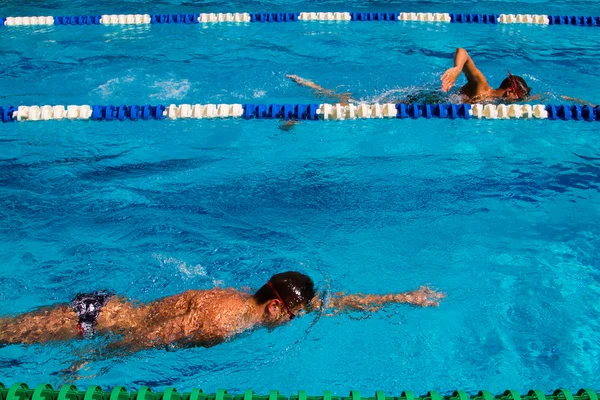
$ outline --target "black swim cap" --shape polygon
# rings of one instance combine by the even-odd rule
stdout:
[[[263,304],[270,300],[277,299],[277,293],[288,308],[292,309],[300,305],[305,305],[315,296],[314,283],[311,278],[304,274],[293,271],[273,275],[269,281],[273,288],[267,284],[263,285],[253,296],[258,304]]]

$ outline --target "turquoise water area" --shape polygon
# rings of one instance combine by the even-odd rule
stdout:
[[[419,309],[398,305],[372,315],[306,316],[270,332],[262,330],[216,347],[168,351],[157,349],[123,357],[92,358],[90,349],[103,340],[0,348],[0,381],[8,385],[16,381],[61,383],[164,387],[243,390],[250,387],[262,393],[274,387],[287,394],[302,388],[316,395],[326,389],[345,395],[352,387],[368,395],[378,388],[397,395],[402,390],[515,390],[600,387],[599,293],[600,153],[596,123],[550,121],[378,120],[303,122],[287,133],[277,129],[278,121],[205,120],[193,121],[13,123],[0,125],[0,316],[68,300],[78,292],[105,288],[144,302],[185,290],[262,285],[271,274],[294,268],[311,275],[321,290],[387,294],[432,285],[449,296],[438,309]],[[421,87],[435,91],[456,47],[466,47],[492,84],[499,84],[508,70],[524,77],[547,102],[561,102],[561,94],[599,102],[600,78],[597,73],[600,39],[599,28],[398,23],[314,23],[191,26],[0,28],[0,102],[4,105],[38,104],[253,103],[320,102],[311,92],[285,80],[286,73],[297,74],[367,101],[386,101],[413,93]],[[185,2],[97,2],[3,2],[0,15],[72,15],[139,12],[348,11],[498,12],[600,15],[600,3],[577,1],[496,2],[449,1],[383,2]],[[89,360],[77,375],[63,371],[81,359]]]

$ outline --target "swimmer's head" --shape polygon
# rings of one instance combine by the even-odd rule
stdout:
[[[311,278],[298,272],[287,272],[274,275],[253,296],[255,302],[260,306],[264,307],[263,322],[267,325],[273,326],[290,320],[294,318],[298,312],[304,308],[315,295],[314,284]]]
[[[524,99],[530,95],[531,89],[523,78],[519,76],[513,76],[508,70],[508,77],[503,80],[499,88],[501,92],[500,96],[507,99],[516,101]]]

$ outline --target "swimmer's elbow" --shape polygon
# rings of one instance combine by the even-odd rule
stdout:
[[[463,48],[458,48],[456,53],[464,57],[466,60],[467,61],[471,60],[471,58],[467,50]]]

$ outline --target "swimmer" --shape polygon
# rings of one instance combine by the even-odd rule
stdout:
[[[530,96],[531,89],[522,77],[518,76],[513,76],[508,70],[508,77],[503,80],[497,89],[493,89],[488,83],[486,78],[480,70],[476,67],[474,62],[465,49],[459,48],[455,51],[454,60],[454,66],[446,71],[441,78],[442,84],[442,91],[447,92],[453,87],[459,75],[463,72],[468,82],[459,90],[465,100],[471,102],[486,102],[498,99],[507,99],[513,101],[520,101]]]
[[[232,289],[191,290],[144,304],[131,302],[110,293],[102,291],[77,295],[69,304],[60,304],[11,317],[0,317],[0,344],[33,344],[93,337],[99,335],[118,337],[118,341],[112,343],[111,348],[135,351],[159,347],[209,347],[230,340],[236,336],[263,327],[271,329],[288,322],[305,313],[318,310],[332,314],[347,311],[375,312],[388,303],[403,303],[422,307],[437,306],[445,295],[425,287],[405,293],[381,295],[337,294],[324,301],[315,294],[313,281],[306,275],[296,272],[286,272],[274,275],[254,294]]]
[[[466,50],[459,48],[455,51],[454,66],[446,71],[441,78],[442,82],[442,92],[448,92],[453,86],[460,74],[464,72],[468,82],[460,89],[461,102],[487,102],[499,99],[519,101],[529,97],[531,89],[522,77],[512,75],[508,72],[508,77],[504,79],[498,89],[493,89],[488,83],[485,77],[476,66]],[[330,99],[343,105],[347,105],[352,102],[356,102],[350,93],[337,93],[296,75],[285,75],[289,79],[302,86],[312,89],[317,97]],[[425,102],[431,104],[448,102],[448,99],[433,91],[429,93],[423,93],[419,96],[411,95],[391,102],[395,103],[421,103]]]
[[[459,90],[464,100],[472,103],[491,102],[498,100],[520,101],[525,100],[541,100],[541,95],[530,96],[531,89],[523,78],[519,76],[513,76],[508,70],[508,77],[503,80],[498,88],[494,89],[488,84],[487,80],[480,70],[476,67],[472,59],[468,54],[466,50],[462,48],[458,48],[455,52],[454,61],[454,66],[446,71],[441,78],[442,84],[442,91],[447,92],[451,89],[460,74],[464,73],[467,79],[467,83]],[[595,106],[595,104],[585,100],[573,97],[561,95],[560,97],[564,100],[583,105]]]

